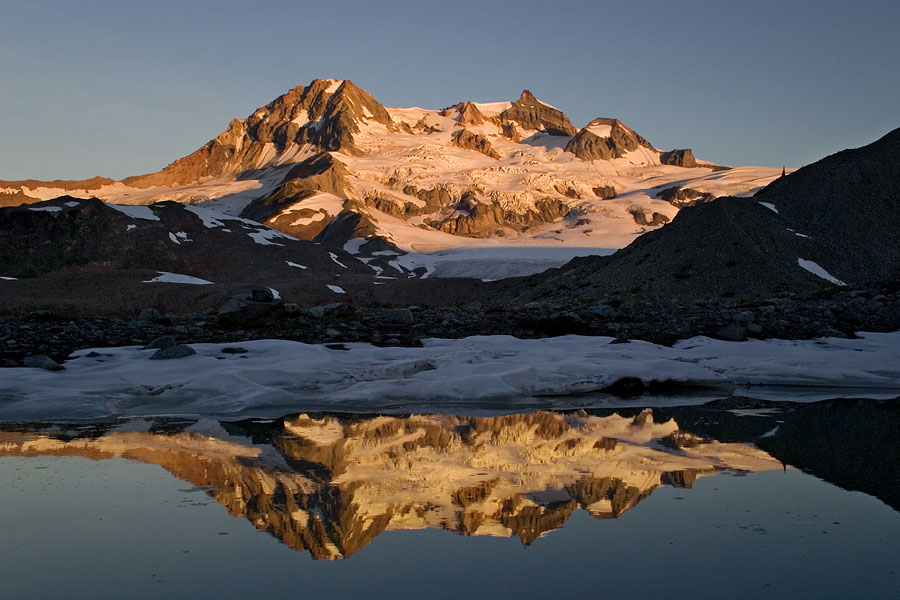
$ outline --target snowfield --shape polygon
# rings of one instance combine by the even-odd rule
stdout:
[[[544,408],[634,406],[697,403],[734,394],[769,400],[813,401],[831,397],[900,397],[900,332],[890,333],[861,333],[858,339],[830,338],[804,341],[764,340],[730,342],[697,337],[681,341],[670,348],[640,341],[612,345],[612,338],[571,336],[534,340],[500,336],[424,340],[424,348],[382,348],[363,343],[311,345],[281,340],[260,340],[231,345],[247,350],[243,353],[223,353],[228,344],[195,344],[196,355],[174,360],[147,360],[155,351],[138,347],[104,348],[76,352],[59,373],[27,368],[3,369],[0,397],[0,420],[84,420],[133,415],[202,415],[214,417],[276,417],[292,412],[323,410],[374,412],[516,411]],[[624,400],[601,391],[623,377],[668,384],[666,394]]]

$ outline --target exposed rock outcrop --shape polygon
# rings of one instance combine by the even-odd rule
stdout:
[[[535,202],[533,207],[523,211],[514,211],[505,209],[495,202],[481,201],[475,192],[467,192],[452,208],[452,212],[442,218],[426,221],[428,225],[438,230],[457,235],[463,235],[471,237],[488,237],[494,235],[503,235],[504,231],[522,231],[532,225],[552,222],[568,214],[572,207],[562,201],[551,197],[542,198]]]
[[[592,121],[575,135],[566,145],[565,150],[574,154],[582,160],[607,160],[624,157],[626,153],[635,151],[642,147],[653,150],[653,146],[645,139],[626,126],[617,119],[603,118],[597,118]]]
[[[669,222],[670,220],[667,216],[658,212],[652,212],[652,213],[649,219],[644,211],[645,210],[635,207],[629,211],[637,225],[656,227]]]
[[[516,123],[523,129],[543,131],[551,135],[564,136],[573,136],[577,131],[568,118],[563,112],[540,101],[528,90],[524,90],[518,100],[509,108],[499,114],[498,119],[501,124]]]
[[[657,193],[657,197],[668,202],[677,207],[681,208],[687,206],[692,206],[698,203],[713,201],[716,197],[714,194],[707,192],[701,192],[695,189],[675,186],[664,189]]]
[[[462,129],[454,132],[451,137],[452,143],[461,148],[478,152],[494,159],[499,159],[500,155],[494,150],[490,142],[485,136],[471,132],[467,129]]]
[[[688,168],[698,167],[698,164],[693,154],[691,149],[675,149],[667,152],[663,152],[660,156],[660,160],[662,164],[670,165]]]
[[[293,167],[286,175],[281,185],[269,195],[254,201],[242,212],[242,217],[258,221],[302,239],[312,239],[322,231],[336,214],[326,213],[320,208],[303,208],[302,202],[320,192],[331,194],[340,199],[345,199],[350,188],[347,180],[348,172],[342,163],[327,153],[319,153]],[[323,214],[321,218],[314,215]]]
[[[453,117],[461,126],[472,125],[482,125],[487,120],[484,116],[472,102],[461,102],[457,104],[441,110],[439,114],[445,117]]]

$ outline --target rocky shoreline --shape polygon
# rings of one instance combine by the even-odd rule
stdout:
[[[0,318],[0,367],[28,365],[43,366],[33,357],[46,356],[60,364],[73,352],[82,348],[146,345],[163,336],[174,336],[179,344],[216,342],[237,344],[254,339],[276,338],[311,343],[335,344],[337,350],[342,342],[366,342],[381,346],[420,346],[423,338],[459,338],[478,335],[510,335],[521,338],[537,338],[571,334],[614,337],[621,342],[636,338],[664,345],[699,335],[735,341],[753,338],[808,339],[820,337],[853,337],[855,331],[900,331],[900,282],[849,288],[836,288],[810,296],[792,296],[749,302],[726,299],[685,302],[631,296],[611,298],[597,304],[577,306],[533,302],[523,305],[497,305],[475,302],[454,307],[390,307],[368,304],[336,303],[304,307],[262,294],[246,294],[230,307],[177,315],[146,308],[137,315],[72,319],[47,311],[35,311],[25,315]]]

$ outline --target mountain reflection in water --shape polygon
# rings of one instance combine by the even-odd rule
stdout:
[[[99,460],[116,457],[154,464],[206,491],[233,516],[243,517],[296,550],[309,550],[314,558],[333,559],[349,557],[384,531],[438,527],[465,535],[516,536],[526,545],[562,526],[579,507],[597,519],[620,517],[662,484],[689,488],[696,478],[725,470],[757,471],[783,468],[783,463],[748,441],[785,450],[776,427],[790,428],[796,407],[755,410],[695,407],[654,412],[648,409],[628,415],[542,412],[482,418],[443,415],[381,416],[299,415],[278,420],[223,423],[213,421],[125,420],[110,424],[63,426],[0,425],[0,456],[76,456]],[[808,448],[800,427],[787,447]],[[888,421],[896,427],[896,408]],[[824,406],[816,414],[834,409]]]

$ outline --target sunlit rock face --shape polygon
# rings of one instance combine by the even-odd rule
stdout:
[[[562,525],[579,508],[598,518],[616,518],[633,507],[661,484],[690,487],[697,477],[727,469],[749,471],[782,468],[780,463],[751,445],[721,443],[682,432],[674,419],[658,424],[649,409],[633,417],[542,412],[485,418],[432,415],[362,418],[300,416],[271,423],[225,424],[227,431],[214,421],[166,427],[150,421],[127,421],[114,426],[46,431],[0,431],[0,456],[76,455],[96,460],[121,457],[161,466],[176,476],[204,489],[234,516],[240,516],[297,550],[309,550],[313,558],[347,558],[386,530],[438,527],[465,535],[516,536],[526,545]]]

